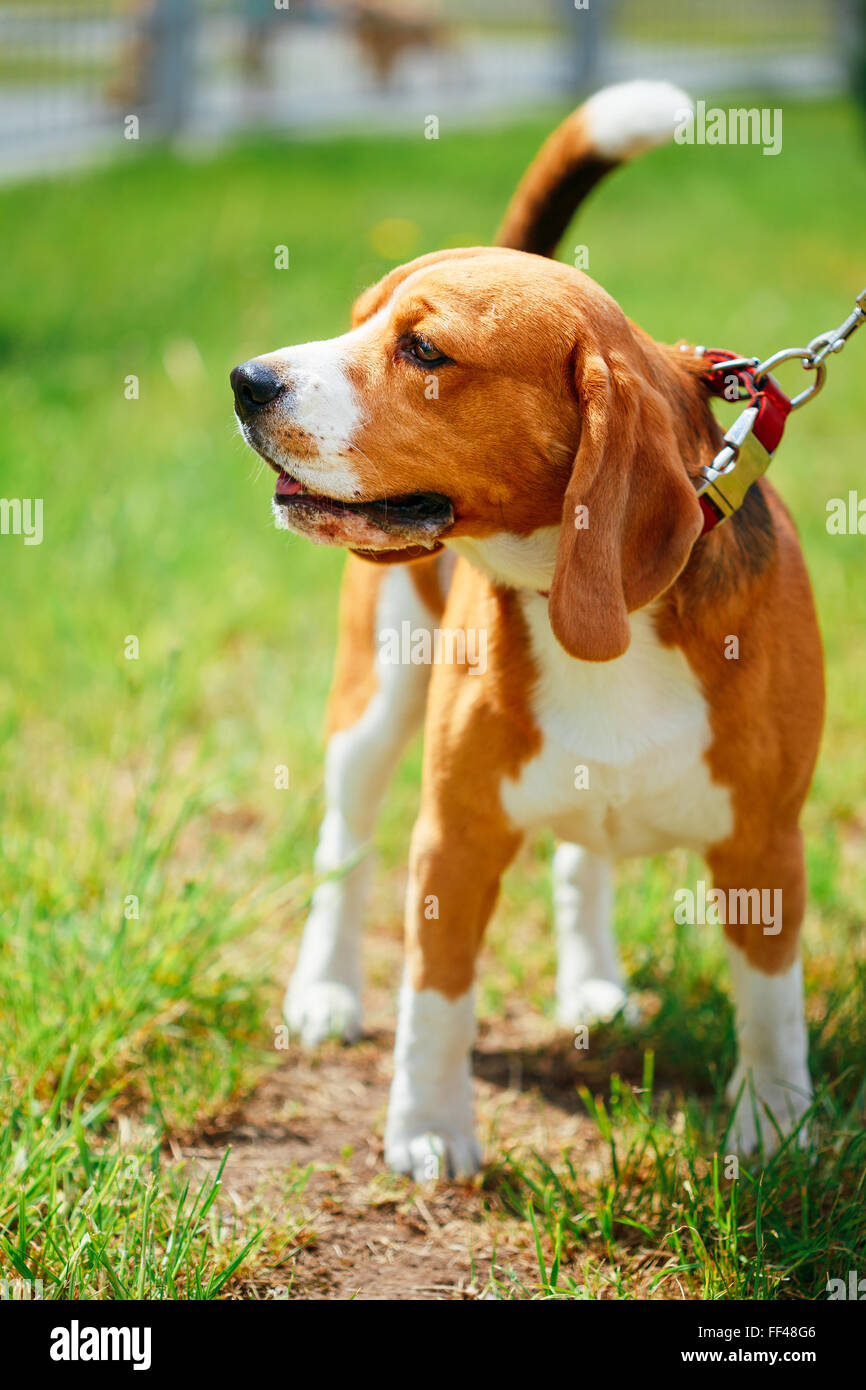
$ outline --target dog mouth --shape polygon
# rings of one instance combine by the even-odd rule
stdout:
[[[442,494],[426,491],[400,494],[356,502],[348,501],[313,492],[282,468],[277,479],[273,503],[277,525],[304,535],[317,543],[341,545],[354,550],[374,551],[415,548],[434,549],[443,533],[453,525],[455,518],[452,502]]]

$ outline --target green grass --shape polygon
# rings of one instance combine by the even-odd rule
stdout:
[[[43,84],[47,86],[61,82],[87,82],[94,83],[109,76],[111,69],[108,63],[86,57],[74,58],[59,56],[48,58],[25,50],[13,51],[7,50],[0,61],[0,83],[7,89],[20,85]]]
[[[613,1074],[608,1102],[581,1087],[581,1096],[608,1149],[602,1181],[588,1181],[566,1153],[555,1163],[536,1153],[528,1159],[508,1157],[501,1189],[505,1204],[531,1223],[536,1241],[539,1279],[529,1287],[505,1268],[495,1281],[501,1296],[570,1299],[667,1296],[747,1300],[826,1296],[827,1275],[860,1267],[866,1247],[864,1224],[866,1137],[847,1105],[835,1103],[831,1089],[818,1095],[809,1120],[818,1141],[803,1152],[789,1138],[764,1168],[738,1161],[712,1142],[727,1118],[690,1100],[679,1112],[654,1103],[652,1081],[653,1052],[646,1051],[643,1084],[634,1088]],[[567,1266],[581,1255],[579,1279]]]
[[[224,1297],[280,1260],[302,1224],[297,1189],[282,1214],[229,1219],[209,1182],[178,1167],[164,1143],[227,1111],[273,1063],[277,1002],[307,893],[321,790],[321,719],[331,666],[341,557],[271,531],[267,484],[235,435],[226,378],[232,364],[263,349],[341,331],[354,295],[396,261],[435,247],[489,241],[515,180],[557,113],[502,132],[368,140],[252,145],[196,162],[126,148],[115,167],[0,195],[1,496],[44,498],[44,544],[1,536],[3,660],[0,669],[0,1062],[4,1128],[0,1151],[0,1274],[44,1279],[48,1296]],[[763,1174],[724,1180],[712,1160],[727,1121],[718,1096],[734,1048],[720,940],[673,927],[671,889],[699,871],[679,859],[626,866],[616,911],[627,967],[655,1016],[636,1031],[613,1030],[597,1055],[588,1102],[608,1149],[601,1176],[569,1171],[567,1157],[512,1155],[499,1199],[536,1223],[544,1269],[533,1287],[502,1281],[505,1297],[655,1292],[709,1297],[821,1296],[827,1276],[866,1266],[862,1193],[864,821],[865,539],[826,534],[825,501],[862,485],[865,342],[855,342],[832,364],[824,395],[794,418],[773,471],[798,520],[812,571],[828,650],[829,716],[824,752],[805,820],[811,879],[806,965],[815,1075],[831,1089],[817,1105],[814,1161],[786,1152]],[[602,190],[562,246],[588,245],[591,272],[649,332],[757,353],[800,342],[843,318],[866,276],[861,221],[866,172],[853,111],[837,105],[785,109],[783,155],[770,160],[754,149],[668,148],[623,173]],[[544,841],[536,865],[514,870],[484,960],[483,1010],[495,1016],[515,989],[547,1009],[552,979]],[[417,791],[417,748],[392,788],[380,834],[385,872],[402,865]],[[655,1053],[655,1093],[636,1093],[647,1051]],[[292,268],[274,270],[274,246],[285,243]],[[289,791],[274,787],[279,764],[290,769]],[[129,375],[139,378],[138,400],[123,395]]]

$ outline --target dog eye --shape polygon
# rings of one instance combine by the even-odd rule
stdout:
[[[407,346],[407,351],[414,359],[427,365],[440,365],[450,360],[427,340],[416,336],[411,339]]]

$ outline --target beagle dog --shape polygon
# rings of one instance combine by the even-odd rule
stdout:
[[[412,837],[405,921],[406,952],[385,1143],[387,1164],[418,1179],[472,1173],[482,1161],[474,1130],[470,1062],[475,961],[503,874],[526,833],[546,825],[560,838],[553,862],[558,1021],[569,1028],[611,1018],[628,1000],[610,928],[613,861],[683,847],[703,854],[714,878],[713,900],[743,908],[722,914],[733,982],[739,1058],[730,1086],[733,1147],[770,1153],[793,1130],[801,1139],[810,1091],[798,940],[806,889],[799,815],[810,783],[823,719],[822,651],[807,572],[791,518],[768,481],[754,483],[734,516],[705,534],[694,479],[721,447],[700,355],[653,341],[585,273],[550,258],[576,207],[597,181],[633,154],[670,138],[689,98],[666,83],[642,82],[604,89],[579,108],[549,137],[515,193],[495,246],[433,252],[392,270],[355,303],[352,329],[340,336],[264,354],[234,369],[232,381],[241,433],[276,472],[276,526],[347,550],[325,772],[326,810],[315,860],[317,886],[284,1007],[290,1027],[310,1046],[330,1035],[353,1041],[361,1031],[359,938],[369,862],[364,853],[388,779],[410,734],[426,721],[421,807]],[[781,906],[769,922],[757,907],[770,897]]]

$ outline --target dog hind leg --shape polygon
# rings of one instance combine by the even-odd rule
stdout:
[[[554,917],[557,946],[556,1009],[558,1022],[568,1028],[609,1020],[626,1004],[626,994],[616,945],[611,929],[613,906],[613,869],[610,862],[573,843],[561,842],[555,851],[552,866]]]

